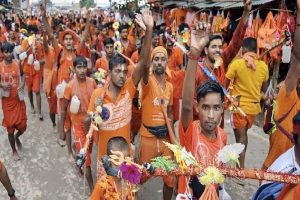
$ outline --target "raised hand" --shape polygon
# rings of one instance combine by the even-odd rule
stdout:
[[[147,28],[152,28],[154,26],[154,22],[152,14],[149,8],[146,8],[142,10],[142,19],[144,23]]]
[[[146,30],[146,27],[143,21],[142,16],[141,14],[136,14],[135,18],[135,22],[144,30]]]
[[[42,3],[40,6],[40,11],[42,16],[45,17],[46,15],[46,10],[44,5]]]
[[[252,8],[252,0],[245,0],[243,1],[244,5],[244,11],[250,12]]]
[[[86,14],[86,18],[87,20],[91,20],[91,10],[89,9]]]
[[[202,23],[198,25],[200,26],[198,27],[194,27],[192,31],[191,32],[191,42],[190,47],[191,45],[191,51],[193,51],[193,54],[198,54],[195,56],[199,56],[203,48],[208,44],[210,31],[211,31],[211,25],[209,24]]]

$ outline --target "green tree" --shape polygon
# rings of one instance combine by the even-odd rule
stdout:
[[[80,0],[80,7],[92,8],[96,6],[96,4],[94,0]]]
[[[48,6],[52,6],[53,4],[51,0],[39,0],[39,4],[43,4],[47,7]]]

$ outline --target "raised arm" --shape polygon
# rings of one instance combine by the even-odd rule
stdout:
[[[149,9],[145,9],[142,11],[142,15],[137,14],[136,18],[136,22],[142,27],[146,28],[146,33],[144,41],[142,47],[138,62],[132,76],[132,78],[136,86],[137,86],[143,76],[144,84],[146,79],[146,83],[148,82],[149,72],[149,64],[148,66],[150,52],[151,50],[152,33],[154,24],[153,18],[150,10]]]
[[[248,18],[249,18],[250,12],[252,8],[252,0],[244,0],[244,10],[240,21],[239,22],[239,23],[233,34],[233,36],[229,44],[225,50],[224,49],[223,60],[225,68],[225,70],[226,72],[229,65],[229,64],[239,51],[242,45],[243,39],[246,31]]]
[[[40,9],[42,17],[43,22],[44,20],[46,30],[48,37],[51,41],[54,49],[56,49],[58,46],[58,42],[54,36],[53,32],[49,23],[47,19],[46,12],[46,10],[44,6],[42,5],[41,4]]]
[[[84,46],[86,41],[89,34],[90,25],[91,15],[91,10],[88,10],[86,17],[86,21],[85,28],[80,41],[80,48],[82,49]]]
[[[294,36],[294,43],[291,60],[291,65],[287,74],[285,81],[286,90],[287,94],[290,94],[297,86],[298,81],[300,73],[300,29],[300,0],[297,0],[297,7],[298,7],[296,23],[297,24]]]
[[[48,45],[47,38],[47,34],[44,26],[42,29],[42,31],[43,35],[42,33],[43,39],[43,47],[45,52],[48,52],[49,46]]]
[[[193,106],[194,102],[195,84],[195,79],[198,62],[198,59],[201,53],[207,44],[208,42],[208,35],[207,33],[210,28],[209,26],[207,30],[192,30],[191,37],[191,46],[189,54],[189,58],[187,67],[184,80],[183,89],[182,105],[181,116],[181,120],[180,118],[184,130],[187,130],[189,124],[193,118]]]

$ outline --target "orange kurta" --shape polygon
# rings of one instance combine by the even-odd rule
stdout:
[[[122,190],[122,188],[116,186],[116,185],[114,182],[114,177],[106,175],[106,176],[101,177],[101,179],[97,181],[97,182],[91,195],[90,200],[120,200],[118,199],[132,200],[136,199],[136,197],[135,193],[133,193],[130,185],[128,184],[126,184],[126,197],[123,197]]]
[[[80,82],[75,78],[68,83],[64,92],[64,98],[68,100],[71,104],[73,96],[77,96],[80,101],[80,106],[79,110],[77,114],[71,113],[71,119],[74,136],[74,142],[77,152],[79,152],[81,148],[83,148],[86,142],[86,134],[84,130],[84,121],[87,116],[87,111],[89,104],[90,99],[92,94],[94,90],[97,86],[95,81],[91,78],[86,77],[86,81],[82,82]],[[91,163],[91,156],[90,156],[92,149],[92,144],[90,144],[89,150],[87,154],[86,161],[86,166],[90,167]]]
[[[275,119],[277,120],[279,119],[287,113],[292,107],[295,103],[297,103],[296,104],[291,111],[287,117],[282,121],[280,125],[289,133],[292,133],[293,127],[293,118],[297,113],[297,112],[300,108],[300,102],[299,97],[298,97],[296,88],[289,94],[286,93],[286,87],[285,83],[281,86],[276,102],[277,100],[277,108],[275,112]],[[270,137],[270,143],[269,152],[264,164],[265,167],[270,167],[273,162],[282,154],[290,148],[291,148],[293,144],[282,132],[277,129]]]
[[[135,50],[136,50],[136,47],[134,43],[132,43],[129,39],[128,41],[128,45],[126,48],[125,46],[121,41],[121,43],[124,50],[123,49],[123,54],[128,57],[130,58]]]
[[[53,48],[50,47],[49,46],[47,51],[45,51],[45,59],[44,78],[44,90],[48,100],[49,108],[49,112],[53,114],[57,113],[57,97],[55,91],[57,84],[57,70],[55,66],[56,61],[54,60],[55,52]]]
[[[1,79],[2,83],[7,82],[11,83],[11,88],[9,92],[10,93],[9,97],[2,97],[3,120],[2,125],[7,128],[8,132],[8,133],[13,134],[15,128],[21,131],[25,131],[26,129],[26,122],[27,118],[26,113],[26,106],[24,101],[20,101],[18,95],[17,89],[19,86],[19,75],[20,75],[18,63],[14,61],[11,64],[7,65],[3,62],[0,63],[0,69]]]
[[[172,106],[173,104],[173,87],[171,83],[167,81],[166,80],[166,85],[164,90],[160,87],[158,82],[154,76],[155,75],[151,75],[148,80],[148,84],[146,86],[142,81],[142,124],[146,125],[147,126],[159,126],[164,125],[166,124],[165,119],[162,112],[160,104],[163,102],[163,106],[166,110],[168,106]],[[141,126],[141,136],[148,137],[154,137],[156,136],[149,132],[147,128],[144,127],[146,126]]]
[[[131,59],[135,64],[138,62],[139,57],[138,50],[137,50],[132,54]]]
[[[102,57],[98,59],[97,60],[95,64],[96,71],[98,71],[99,68],[103,69],[107,71],[109,70],[109,63],[107,57]]]
[[[119,136],[124,137],[130,145],[130,123],[132,111],[132,100],[136,92],[136,87],[132,79],[130,77],[122,88],[116,100],[113,100],[111,95],[109,91],[105,91],[103,101],[103,106],[107,109],[109,114],[109,118],[103,122],[100,126],[99,134],[99,138],[96,142],[98,147],[98,160],[101,160],[102,156],[106,154],[107,150],[106,146],[108,141],[113,137]],[[103,88],[98,88],[93,92],[89,106],[88,113],[95,111],[95,103],[97,99],[103,92]]]
[[[194,155],[196,159],[203,167],[207,166],[211,166],[216,163],[215,158],[217,153],[226,145],[227,141],[227,134],[223,129],[219,128],[216,129],[216,139],[212,141],[210,140],[202,133],[200,125],[200,121],[190,121],[189,126],[185,132],[183,128],[182,123],[179,124],[179,133],[180,141],[181,145]],[[180,175],[178,186],[178,193],[184,193],[186,188],[186,178]]]
[[[183,63],[183,55],[181,50],[177,47],[173,47],[172,51],[168,58],[168,66],[170,70],[180,70],[180,67]]]

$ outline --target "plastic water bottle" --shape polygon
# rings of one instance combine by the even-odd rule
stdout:
[[[77,114],[79,110],[80,106],[80,101],[77,96],[73,96],[71,100],[70,107],[70,112],[74,114]]]

